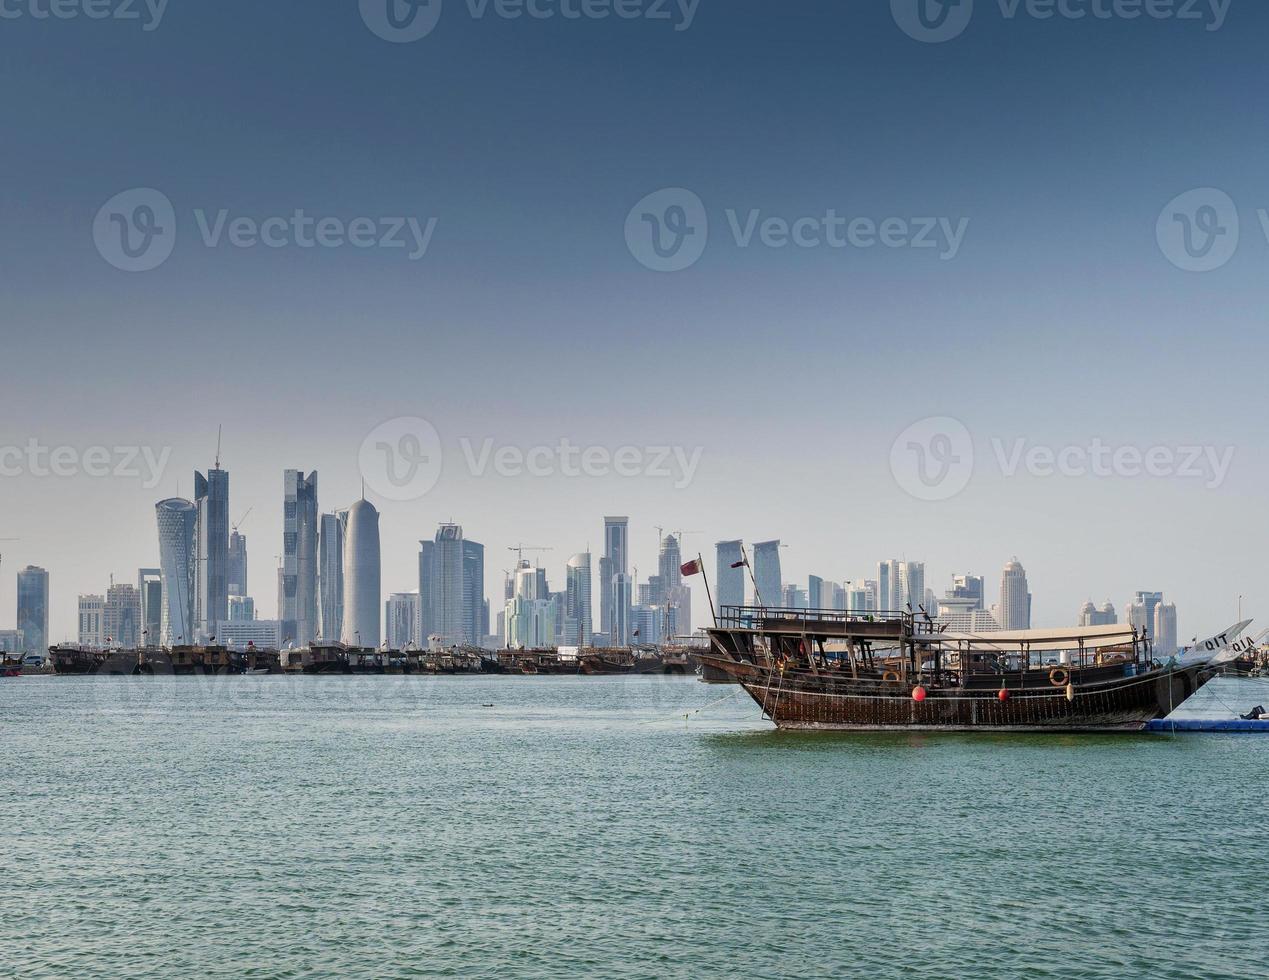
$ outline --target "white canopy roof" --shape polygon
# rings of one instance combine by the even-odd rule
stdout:
[[[1125,623],[1114,625],[983,632],[984,633],[948,632],[918,635],[915,639],[919,643],[991,652],[1052,651],[1086,649],[1131,645],[1134,638],[1133,628]]]

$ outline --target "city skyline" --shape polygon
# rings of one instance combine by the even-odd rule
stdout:
[[[836,578],[799,568],[795,571],[780,571],[780,550],[789,548],[787,544],[777,540],[750,542],[743,539],[716,540],[708,549],[697,549],[701,555],[723,549],[729,557],[741,547],[752,563],[750,567],[763,568],[764,552],[775,565],[763,575],[778,575],[782,580],[776,603],[788,600],[803,604],[819,589],[819,595],[833,597],[831,601],[843,603],[858,609],[859,597],[867,596],[876,608],[878,604],[875,598],[886,579],[891,579],[892,603],[896,595],[902,609],[914,595],[923,595],[925,608],[933,615],[942,603],[941,590],[927,587],[925,562],[905,559],[888,559],[877,564],[880,580],[846,575]],[[456,583],[448,589],[454,595],[445,602],[456,610],[448,616],[458,615],[464,625],[454,630],[438,630],[462,637],[462,642],[480,642],[495,625],[482,618],[490,604],[471,583],[468,568],[475,568],[484,588],[484,596],[496,596],[501,594],[495,575],[484,575],[484,545],[464,539],[461,526],[448,521],[440,521],[436,535],[437,542],[452,536],[462,568],[457,573]],[[187,579],[178,579],[178,591],[184,591],[187,581],[196,596],[198,588],[195,558],[199,548],[199,506],[193,502],[177,498],[167,498],[156,505],[159,518],[155,540],[155,551],[159,560],[159,568],[139,566],[136,571],[138,586],[132,590],[137,596],[138,632],[144,628],[144,579],[148,573],[161,578],[165,560],[180,562],[180,549],[164,558],[164,547],[184,549]],[[627,592],[630,596],[631,637],[640,624],[636,617],[636,608],[653,594],[658,604],[667,600],[669,590],[677,589],[677,563],[696,552],[662,525],[646,529],[656,533],[657,563],[643,566],[649,569],[648,574],[637,581],[629,574],[625,575]],[[296,488],[308,487],[311,492],[310,508],[316,513],[320,505],[316,498],[317,470],[304,477],[296,470],[284,470],[283,475],[283,504],[278,523],[283,530],[284,548],[293,532],[285,529],[296,525]],[[977,568],[967,575],[963,570],[966,563],[958,562],[955,570],[930,580],[929,584],[950,583],[946,595],[955,607],[967,593],[975,597],[972,607],[986,611],[982,570]],[[569,642],[562,632],[569,588],[575,588],[571,563],[587,554],[582,552],[567,559],[553,559],[528,562],[529,567],[540,569],[539,576],[549,573],[557,585],[564,586],[558,594],[560,606],[553,614],[558,618],[557,631],[561,642]],[[999,602],[988,607],[1001,619],[1011,622],[1005,591],[1009,585],[1011,567],[1020,570],[1023,591],[1012,601],[1030,625],[1032,596],[1026,574],[1014,558],[1004,564]],[[614,550],[615,561],[630,566],[630,517],[603,517],[605,532]],[[1162,593],[1129,590],[1137,603],[1150,602],[1138,618],[1133,618],[1133,600],[1124,601],[1125,622],[1140,622],[1153,634],[1156,628],[1155,608],[1162,605]],[[252,596],[252,606],[256,619],[263,622],[278,621],[280,635],[283,642],[291,638],[280,614],[284,610],[283,566],[279,567],[278,607],[270,612],[267,600],[261,602],[261,596]],[[79,637],[83,610],[78,607],[82,597],[93,599],[102,591],[99,586],[77,594],[69,617],[74,627],[59,637],[56,627],[50,627],[52,642],[76,641]],[[422,594],[422,579],[415,577],[413,590],[398,588],[402,583],[390,579],[380,562],[381,584],[376,586],[379,604],[406,593]],[[1033,625],[1066,625],[1083,621],[1087,612],[1084,599],[1075,606],[1062,610],[1050,605],[1053,614],[1047,622]],[[686,620],[698,627],[709,622],[709,607],[701,589],[685,593],[692,610]],[[338,526],[338,547],[342,556],[345,530],[341,522],[346,521],[347,507],[321,516],[322,521],[333,520]],[[1164,620],[1168,625],[1168,639],[1184,644],[1185,637],[1176,637],[1176,606],[1168,603]],[[180,630],[168,629],[166,617],[159,633],[165,643],[175,642]],[[381,639],[388,629],[388,611],[385,605],[372,618],[382,623],[380,630]],[[59,621],[58,601],[49,601],[48,611],[50,623]],[[754,602],[753,579],[744,582],[744,602]],[[432,615],[435,626],[435,614],[418,609],[417,613],[420,629]],[[839,570],[848,563],[855,568],[861,563],[852,559],[839,559],[831,563]],[[467,636],[478,619],[486,631],[476,637]],[[340,561],[338,590],[342,604],[344,563]],[[424,568],[422,553],[417,553],[414,568],[417,576]],[[197,627],[194,607],[190,606],[184,614],[192,625]],[[172,612],[166,592],[163,596],[163,616],[168,617]],[[195,472],[195,487],[205,486],[203,474]],[[217,467],[210,472],[224,472],[224,482],[228,484],[228,470]],[[591,610],[597,623],[600,611],[595,601]],[[689,533],[699,541],[704,535],[703,531],[679,532]],[[729,569],[726,575],[745,574],[745,569]],[[1201,632],[1210,624],[1194,625],[1193,634]],[[236,502],[225,499],[221,508],[238,506]],[[670,565],[676,566],[669,574],[669,587],[664,582]],[[706,575],[711,574],[712,561],[706,560]],[[602,582],[591,582],[591,589],[602,589]],[[341,633],[340,638],[353,643],[350,635]],[[798,581],[810,583],[804,590]],[[1189,604],[1184,602],[1186,614],[1190,613]],[[245,509],[253,512],[256,505],[252,504]],[[110,576],[127,574],[125,569]],[[315,591],[320,580],[315,574]],[[226,621],[236,618],[226,613]],[[672,551],[666,544],[673,540]],[[432,541],[423,541],[425,546],[432,545]],[[254,581],[262,581],[258,572]],[[491,588],[491,578],[495,579],[495,587]],[[363,611],[369,611],[368,599]],[[1005,622],[1000,622],[1001,628],[1008,628]],[[57,595],[55,586],[49,592]],[[826,567],[818,571],[830,572]],[[721,590],[721,576],[717,584]],[[516,546],[507,546],[514,552]],[[238,534],[236,524],[233,534]],[[376,519],[381,515],[375,510]]]

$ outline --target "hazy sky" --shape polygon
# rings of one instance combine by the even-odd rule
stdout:
[[[1265,353],[1269,149],[1260,105],[1269,10],[1258,0],[1196,4],[1198,20],[1124,15],[1112,0],[1067,0],[1068,17],[1004,0],[976,0],[958,37],[932,44],[908,35],[905,1],[801,2],[619,0],[629,18],[582,16],[582,0],[534,0],[540,18],[471,0],[435,0],[406,33],[437,22],[427,37],[397,42],[376,2],[103,3],[121,17],[46,17],[47,0],[6,0],[1,7],[0,302],[3,402],[0,454],[0,539],[0,625],[13,625],[15,570],[31,562],[51,571],[54,639],[74,637],[76,597],[157,562],[153,502],[191,489],[193,468],[211,465],[220,423],[236,521],[248,508],[251,588],[262,614],[274,613],[283,467],[318,469],[324,510],[360,494],[366,436],[399,416],[428,419],[442,451],[422,448],[436,485],[409,500],[385,500],[382,469],[365,474],[382,516],[385,591],[415,589],[417,541],[451,518],[487,546],[487,590],[496,611],[509,544],[536,544],[557,588],[570,553],[601,544],[603,515],[628,514],[640,578],[655,567],[657,525],[688,530],[687,553],[730,537],[784,539],[785,579],[873,577],[879,558],[925,560],[928,584],[941,593],[953,571],[985,574],[993,599],[1003,564],[1016,554],[1030,572],[1037,624],[1071,624],[1086,597],[1122,606],[1135,589],[1163,590],[1179,607],[1182,639],[1229,624],[1241,592],[1252,615],[1269,602],[1259,557],[1268,473],[1260,365]],[[660,475],[656,451],[624,457],[631,475],[561,475],[570,461],[536,454],[533,474],[493,460],[499,447],[558,447],[561,441],[597,452],[627,446],[701,450],[691,481]],[[84,451],[95,445],[171,450],[157,487],[136,476],[86,476]],[[920,428],[931,486],[912,479],[908,427],[932,416],[958,420]],[[74,450],[60,477],[27,460],[28,442]],[[411,453],[417,424],[400,423],[371,440],[364,463],[384,440]],[[301,218],[327,220],[322,247]]]

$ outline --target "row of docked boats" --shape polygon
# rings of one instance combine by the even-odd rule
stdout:
[[[1239,641],[1250,621],[1241,622],[1180,656],[1156,659],[1149,636],[1128,625],[974,633],[955,633],[927,618],[907,612],[858,614],[829,610],[725,606],[709,633],[711,649],[701,655],[705,679],[738,682],[776,726],[783,729],[872,730],[1135,731],[1168,714],[1229,664],[1248,657],[1247,641]]]
[[[74,675],[192,675],[297,673],[302,674],[433,674],[576,675],[599,676],[637,674],[689,674],[699,669],[695,657],[687,647],[512,650],[491,651],[473,647],[457,646],[442,650],[390,650],[358,647],[337,643],[317,643],[304,648],[281,650],[194,645],[159,648],[103,650],[68,644],[50,648],[50,659],[55,673]]]

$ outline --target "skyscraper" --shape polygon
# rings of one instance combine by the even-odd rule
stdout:
[[[1177,633],[1177,614],[1176,605],[1160,601],[1155,608],[1154,631],[1154,641],[1153,648],[1155,656],[1159,658],[1170,657],[1178,650]]]
[[[901,585],[900,604],[897,608],[903,610],[910,609],[914,613],[918,613],[920,608],[924,606],[930,615],[934,616],[938,610],[929,607],[926,603],[924,572],[924,563],[903,561],[899,563],[899,577]]]
[[[318,572],[318,520],[317,475],[316,470],[306,477],[300,470],[289,469],[284,471],[284,522],[282,604],[280,616],[284,638],[292,639],[301,647],[310,643],[319,635]]]
[[[630,609],[633,587],[628,575],[628,516],[606,516],[604,520],[604,555],[600,563],[601,581],[601,627],[614,645],[628,645],[631,634]]]
[[[446,644],[480,645],[488,629],[484,584],[484,545],[466,538],[460,525],[445,522],[439,526],[433,541],[420,541],[419,569],[420,634],[424,642],[430,634],[440,636]]]
[[[462,545],[463,579],[463,636],[462,641],[472,646],[479,646],[488,630],[488,617],[484,583],[484,548],[483,544],[464,538]]]
[[[381,608],[379,513],[368,501],[361,499],[349,508],[344,543],[344,567],[343,640],[346,644],[373,648],[379,645],[381,633]]]
[[[167,646],[193,643],[195,600],[198,508],[192,502],[179,498],[170,498],[155,504],[158,530],[162,595],[162,609],[159,643]]]
[[[681,541],[673,535],[667,535],[661,540],[658,562],[658,577],[663,594],[680,585],[682,581],[681,568],[682,564]]]
[[[743,565],[736,565],[744,560],[742,542],[739,540],[716,542],[716,577],[718,592],[717,601],[720,608],[724,606],[743,606],[745,594],[745,571]]]
[[[815,609],[826,609],[831,608],[831,587],[825,595],[825,583],[821,576],[808,575],[807,595],[808,607]]]
[[[323,514],[320,520],[318,567],[319,593],[319,636],[324,640],[334,642],[341,638],[343,622],[343,559],[346,512]]]
[[[592,629],[592,589],[591,556],[590,551],[573,555],[566,564],[565,621],[562,631],[563,644],[590,645]]]
[[[903,610],[903,584],[902,563],[894,558],[880,562],[878,566],[878,584],[877,609],[886,612],[898,612]]]
[[[30,653],[47,654],[49,642],[49,577],[47,571],[37,566],[28,566],[17,573],[17,629],[22,632],[26,651]]]
[[[753,547],[753,572],[757,594],[754,604],[762,606],[776,607],[782,600],[782,580],[779,549],[779,539],[755,543]]]
[[[197,509],[195,617],[196,629],[204,638],[212,633],[214,623],[228,619],[229,473],[220,467],[218,458],[216,464],[205,476],[196,471],[194,475],[195,503]]]
[[[78,599],[78,642],[81,646],[96,649],[104,648],[106,634],[104,630],[105,606],[105,598],[100,595],[80,595]]]
[[[611,588],[612,601],[611,599],[612,623],[610,634],[610,642],[616,646],[629,646],[634,638],[633,633],[634,627],[632,615],[633,609],[633,583],[630,575],[623,573],[618,573],[613,576]]]
[[[945,594],[948,598],[963,599],[970,599],[974,601],[973,609],[985,609],[984,577],[967,574],[953,574],[953,586]]]
[[[1029,629],[1031,624],[1031,596],[1025,571],[1022,565],[1015,558],[1005,565],[1002,576],[999,610],[999,624],[1003,630],[1014,630]]]
[[[1116,613],[1113,604],[1108,601],[1099,609],[1090,599],[1081,609],[1078,626],[1114,625],[1118,622]]]
[[[390,649],[402,650],[415,641],[417,624],[416,619],[419,598],[417,593],[397,593],[390,596],[385,605],[385,621],[386,643]]]
[[[1156,615],[1157,607],[1163,603],[1163,592],[1138,591],[1135,595],[1134,600],[1129,604],[1127,612],[1128,622],[1149,639],[1153,641],[1155,637]]]
[[[553,645],[557,631],[554,619],[556,605],[549,596],[539,592],[541,578],[527,560],[521,562],[515,573],[512,598],[507,601],[504,611],[507,647],[515,649],[537,648]]]
[[[248,595],[247,569],[247,537],[235,529],[230,534],[228,553],[228,592],[230,596],[243,596]]]
[[[105,603],[103,627],[107,637],[113,646],[127,650],[137,650],[142,644],[142,617],[140,592],[131,584],[112,584],[108,589]]]
[[[420,645],[428,647],[429,637],[437,633],[435,609],[436,603],[436,544],[434,540],[419,540],[420,549],[418,558],[419,608],[417,628],[420,636]],[[510,590],[506,597],[510,598]]]
[[[161,570],[157,568],[138,568],[138,589],[141,599],[143,631],[142,646],[161,644],[162,635],[162,583]]]

